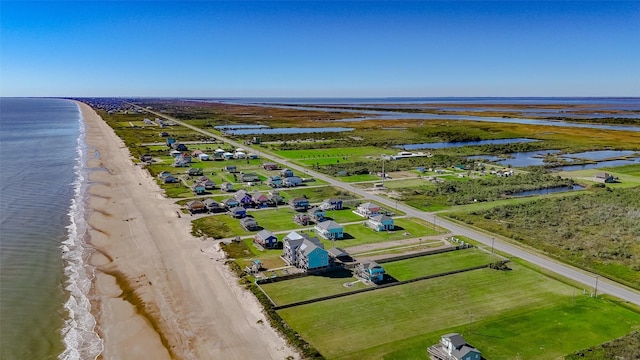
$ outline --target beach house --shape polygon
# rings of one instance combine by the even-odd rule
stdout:
[[[268,197],[264,194],[258,191],[254,191],[251,195],[254,207],[261,208],[268,207],[270,202]]]
[[[228,211],[231,216],[235,218],[244,218],[246,215],[246,209],[242,207],[238,206],[230,209]]]
[[[291,200],[290,200],[289,204],[293,210],[298,211],[306,211],[309,207],[309,200],[303,197],[299,197]]]
[[[343,230],[343,226],[331,220],[318,223],[313,227],[318,234],[326,239],[342,239],[344,235]]]
[[[288,234],[283,240],[283,254],[282,258],[289,264],[305,270],[314,270],[327,267],[329,263],[329,257],[327,252],[324,247],[317,238],[313,238],[306,234],[301,234],[294,231]]]
[[[379,214],[375,216],[370,217],[364,224],[376,231],[380,231],[393,230],[394,228],[394,219],[386,215]]]
[[[370,217],[374,216],[379,215],[381,209],[380,206],[370,202],[366,202],[357,206],[356,210],[354,212],[359,215],[365,217]]]
[[[279,168],[278,164],[276,163],[270,162],[266,162],[268,163],[263,163],[262,166],[264,170],[272,171],[273,170],[278,170]]]
[[[377,263],[373,261],[370,261],[361,263],[356,266],[356,276],[357,276],[367,281],[370,281],[375,283],[379,283],[383,281],[384,277],[385,271],[382,266]]]
[[[467,343],[461,335],[457,333],[452,333],[441,336],[441,339],[439,343],[432,346],[427,349],[427,354],[431,360],[481,360],[481,353],[478,349]]]
[[[189,201],[187,204],[187,210],[191,213],[203,212],[207,211],[205,204],[201,201],[197,200],[192,200],[194,201]]]
[[[330,198],[323,201],[321,207],[326,210],[341,210],[343,207],[343,203],[341,199],[334,198]]]
[[[254,241],[257,245],[258,244],[264,248],[276,248],[278,243],[278,240],[276,236],[271,232],[267,230],[260,230],[254,237]]]
[[[223,210],[222,206],[217,202],[212,199],[207,199],[203,201],[203,202],[208,211],[212,213],[219,212]]]
[[[192,186],[192,192],[196,195],[200,195],[205,194],[206,190],[205,185],[201,183],[197,183]]]
[[[267,185],[274,188],[279,188],[283,186],[283,181],[281,177],[279,176],[270,176],[267,181]]]
[[[233,191],[234,187],[232,183],[226,182],[225,182],[221,184],[220,189],[223,191],[229,192]]]
[[[284,177],[282,178],[290,177],[294,176],[294,172],[290,169],[286,168],[280,171],[280,176]]]
[[[309,218],[313,221],[317,223],[322,222],[326,220],[326,211],[319,207],[314,207],[308,210]]]
[[[251,196],[247,191],[243,190],[238,190],[233,196],[235,200],[239,202],[240,206],[246,206],[244,207],[250,206],[253,204],[253,200]]]
[[[283,180],[283,186],[288,187],[294,187],[302,185],[302,179],[296,176],[292,176],[290,177],[285,177]]]
[[[245,230],[250,231],[254,231],[259,229],[259,226],[257,221],[252,217],[245,217],[241,219],[240,220],[240,224]]]

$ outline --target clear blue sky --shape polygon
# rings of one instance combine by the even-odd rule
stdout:
[[[261,96],[272,97],[497,96],[640,96],[640,1],[569,2],[565,1],[514,1],[372,2],[368,1],[228,2],[211,1],[181,2],[140,1],[11,2],[2,0],[0,4],[0,87],[2,96],[152,96],[211,97]]]

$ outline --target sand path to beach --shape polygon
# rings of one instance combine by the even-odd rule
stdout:
[[[172,200],[165,198],[154,180],[145,170],[134,164],[127,148],[108,125],[87,104],[79,103],[85,121],[88,150],[88,166],[92,168],[90,193],[89,242],[96,250],[89,262],[97,267],[92,297],[98,332],[104,341],[103,359],[284,359],[289,356],[299,357],[269,325],[261,311],[261,306],[251,293],[240,287],[223,262],[224,253],[218,251],[215,243],[195,238],[190,235],[190,218],[177,216],[178,207]]]

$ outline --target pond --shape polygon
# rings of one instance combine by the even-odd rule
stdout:
[[[240,129],[226,130],[225,133],[232,135],[275,134],[294,134],[315,133],[338,132],[342,132],[353,131],[355,128],[333,127],[324,127],[322,128],[268,128],[246,129]]]
[[[265,125],[254,125],[242,124],[239,124],[235,125],[225,125],[215,126],[214,128],[218,130],[222,130],[245,129],[252,129],[265,128],[269,128],[269,126]]]
[[[475,146],[493,144],[500,144],[523,143],[541,141],[536,139],[520,138],[511,138],[509,139],[500,139],[484,140],[476,141],[454,142],[421,143],[419,144],[409,144],[394,146],[397,148],[401,148],[406,150],[429,149],[436,149],[451,148],[467,146]]]
[[[576,191],[585,189],[585,187],[578,185],[573,185],[572,187],[566,186],[557,187],[542,189],[533,190],[525,191],[518,193],[511,194],[511,196],[516,197],[521,197],[541,195],[554,193],[558,193],[570,191]]]
[[[508,154],[512,158],[504,158],[496,156],[476,155],[467,157],[467,159],[485,159],[490,162],[496,162],[499,164],[506,166],[518,167],[537,166],[545,165],[544,160],[545,156],[559,153],[559,150],[537,150],[539,151],[521,152]]]
[[[578,153],[568,154],[563,155],[562,157],[592,160],[595,161],[627,156],[634,154],[634,151],[626,150],[602,150],[598,151],[590,151]]]
[[[640,158],[630,158],[632,159],[620,160],[615,160],[603,161],[596,163],[576,165],[570,165],[558,167],[553,169],[555,171],[571,171],[591,169],[596,169],[608,167],[612,167],[636,164],[640,163]]]

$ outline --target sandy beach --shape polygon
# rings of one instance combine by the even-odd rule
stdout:
[[[92,168],[90,193],[89,244],[96,249],[89,262],[96,267],[92,297],[98,332],[104,342],[103,359],[284,359],[289,356],[300,358],[268,324],[261,307],[252,294],[239,286],[235,277],[224,264],[224,254],[220,251],[216,242],[194,238],[190,233],[190,217],[177,217],[178,207],[173,200],[167,199],[148,172],[134,163],[127,148],[108,125],[87,104],[79,103],[85,121],[89,160],[88,166]]]

